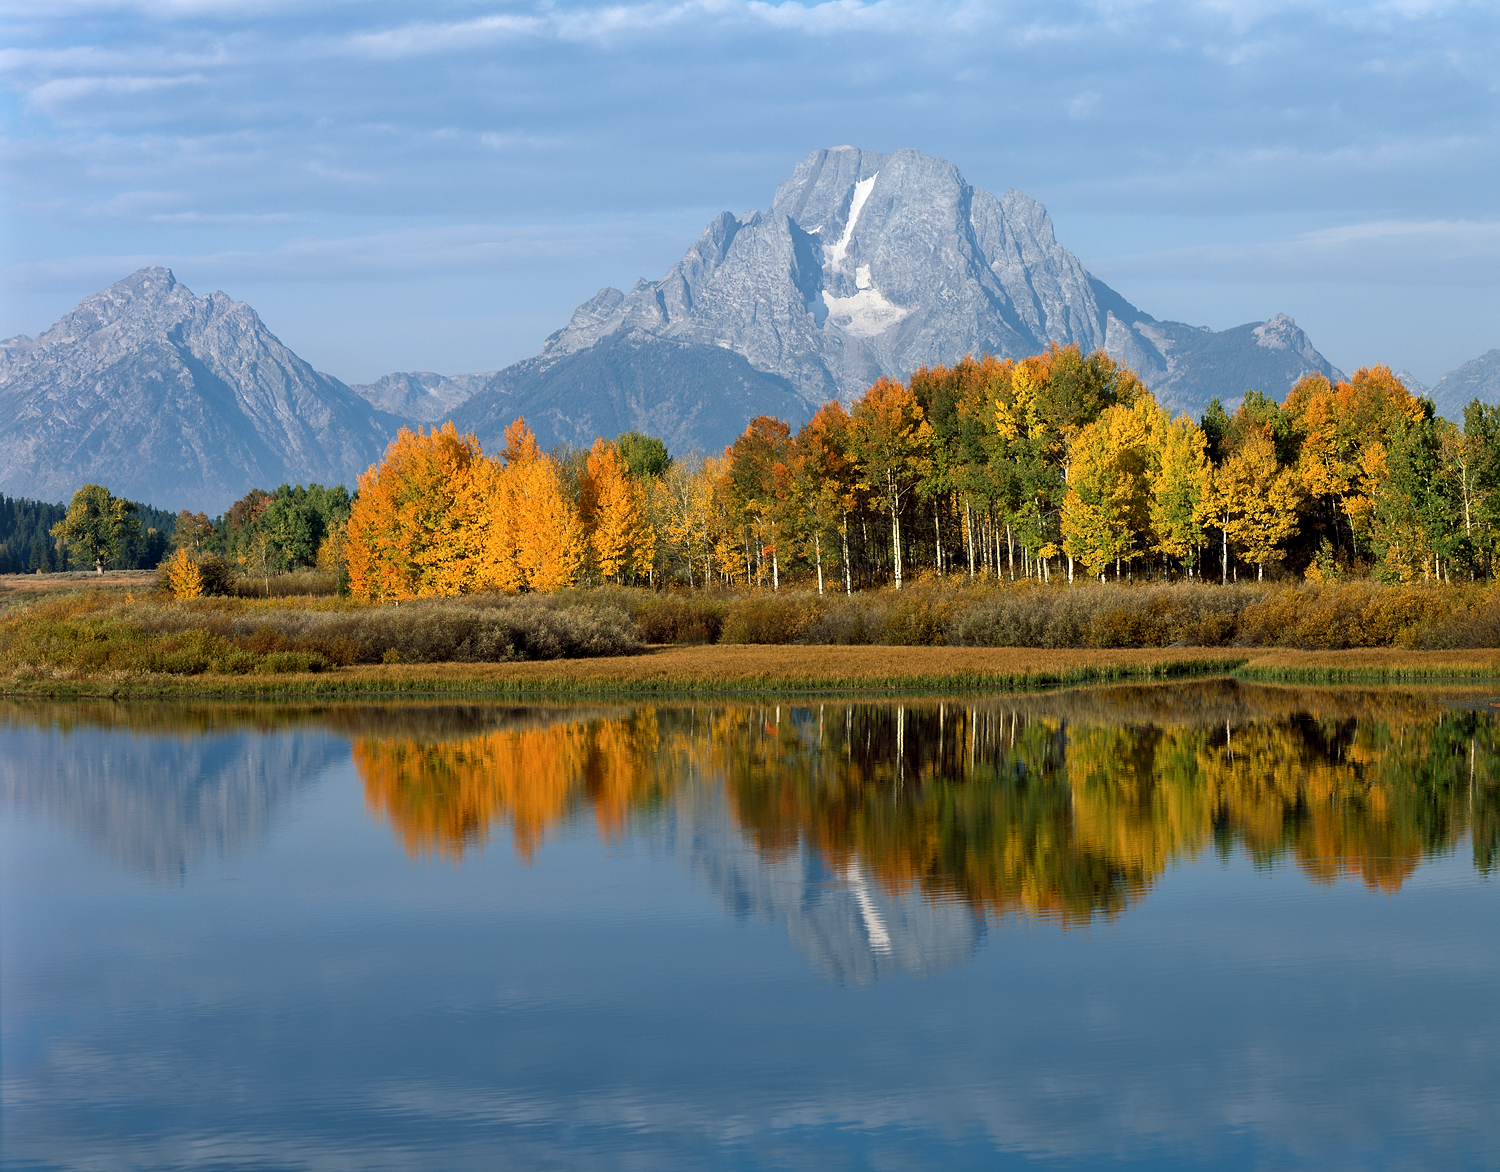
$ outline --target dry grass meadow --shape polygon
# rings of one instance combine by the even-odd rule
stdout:
[[[1366,582],[1319,587],[1184,584],[1053,586],[927,580],[903,590],[823,597],[799,591],[677,594],[613,588],[376,604],[319,594],[177,600],[160,592],[151,573],[5,576],[0,585],[0,695],[235,696],[444,694],[547,695],[773,692],[1007,691],[1085,683],[1235,673],[1245,678],[1303,683],[1406,682],[1500,678],[1500,587],[1383,587]]]

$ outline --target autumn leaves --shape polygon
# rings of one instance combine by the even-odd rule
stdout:
[[[1302,379],[1282,406],[1251,390],[1232,417],[1215,402],[1201,422],[1170,417],[1136,375],[1103,354],[1056,346],[1020,361],[987,358],[917,371],[906,385],[881,378],[851,406],[829,401],[795,433],[784,420],[758,417],[722,456],[670,461],[658,441],[632,433],[583,453],[544,455],[522,420],[511,425],[498,458],[452,428],[400,434],[381,465],[364,475],[348,528],[348,568],[354,593],[377,599],[560,588],[582,580],[752,583],[778,589],[790,573],[823,589],[888,582],[899,588],[914,570],[1018,577],[1235,576],[1295,557],[1294,571],[1325,577],[1370,564],[1391,581],[1446,574],[1460,558],[1481,571],[1484,534],[1493,532],[1500,439],[1483,449],[1479,417],[1472,438],[1438,419],[1383,367],[1366,368],[1336,386],[1317,376]]]
[[[402,430],[380,465],[363,474],[349,520],[347,553],[350,587],[355,594],[376,600],[463,594],[484,590],[555,590],[573,583],[588,560],[611,576],[649,540],[639,485],[631,481],[615,447],[602,439],[593,447],[577,498],[567,490],[558,464],[543,454],[522,419],[508,427],[499,460],[485,456],[474,436],[458,436],[451,423],[428,433]]]

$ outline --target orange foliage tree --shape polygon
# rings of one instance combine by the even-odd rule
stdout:
[[[472,434],[459,436],[451,422],[429,432],[402,428],[387,450],[384,460],[358,478],[358,492],[349,517],[346,553],[351,592],[372,599],[402,599],[457,594],[479,586],[480,557],[489,526],[485,463],[478,441]]]

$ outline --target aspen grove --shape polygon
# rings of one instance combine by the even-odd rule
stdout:
[[[1020,361],[985,358],[918,370],[906,384],[880,379],[848,408],[830,400],[796,431],[775,417],[759,416],[723,454],[667,460],[660,442],[631,433],[583,452],[543,453],[522,419],[511,424],[498,457],[452,427],[400,432],[381,463],[362,475],[342,541],[352,592],[373,599],[555,589],[587,581],[761,586],[774,590],[790,579],[838,591],[903,582],[916,573],[1052,580],[1202,578],[1224,582],[1277,569],[1317,581],[1369,574],[1388,582],[1475,580],[1492,576],[1500,499],[1500,407],[1471,403],[1462,429],[1435,416],[1431,400],[1414,398],[1385,365],[1362,368],[1337,385],[1320,376],[1303,377],[1281,405],[1251,390],[1231,415],[1215,400],[1200,421],[1168,415],[1137,375],[1102,353],[1056,346]],[[655,444],[657,459],[636,458]]]

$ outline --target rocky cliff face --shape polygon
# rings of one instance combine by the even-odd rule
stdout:
[[[1339,374],[1285,315],[1220,333],[1149,317],[1088,273],[1076,256],[1058,243],[1045,207],[1014,189],[999,197],[970,186],[951,163],[909,150],[877,154],[847,147],[814,152],[779,186],[766,213],[720,214],[661,280],[639,282],[628,294],[608,287],[577,309],[568,325],[548,339],[539,356],[500,373],[489,388],[460,409],[460,419],[490,441],[495,419],[526,413],[544,442],[577,438],[541,417],[544,412],[588,418],[606,435],[632,426],[650,430],[653,414],[679,419],[677,443],[711,449],[731,440],[757,410],[740,410],[744,371],[701,372],[699,421],[685,421],[646,394],[634,400],[567,372],[598,367],[579,358],[629,338],[634,347],[674,360],[715,347],[741,357],[753,371],[783,383],[795,398],[789,410],[773,411],[796,423],[830,397],[850,400],[882,375],[903,379],[918,367],[985,353],[1017,357],[1042,351],[1051,341],[1107,351],[1138,370],[1168,407],[1198,415],[1212,396],[1233,401],[1251,386],[1279,397],[1304,373]]]
[[[250,307],[219,292],[198,299],[165,268],[144,268],[86,300],[36,339],[11,339],[0,362],[0,490],[20,495],[65,500],[82,482],[106,483],[116,494],[166,507],[218,512],[253,486],[272,487],[284,481],[353,484],[355,476],[379,458],[398,421],[378,411],[337,380],[314,370],[270,333]]]

